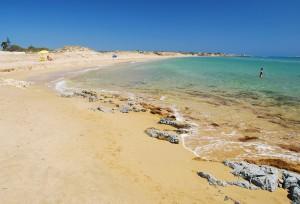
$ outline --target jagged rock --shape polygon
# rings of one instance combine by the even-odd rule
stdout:
[[[226,161],[223,163],[233,169],[232,174],[239,176],[245,179],[255,185],[265,190],[272,191],[272,192],[276,190],[278,186],[278,171],[276,168],[262,165],[260,166],[241,161],[242,162]]]
[[[198,172],[198,175],[203,178],[207,179],[209,184],[212,185],[219,186],[223,186],[223,187],[227,185],[228,184],[224,181],[219,180],[214,177],[210,174],[203,172]]]
[[[289,189],[289,196],[292,201],[292,204],[299,204],[300,202],[300,188],[298,187],[291,187],[293,188]]]
[[[170,133],[165,131],[163,131],[153,128],[149,128],[145,131],[149,136],[163,140],[166,140],[170,142],[171,143],[178,144],[179,142],[178,136],[175,134]]]
[[[248,189],[252,190],[256,190],[259,188],[247,181],[230,181],[226,183],[229,185],[233,185]]]
[[[216,185],[224,187],[225,186],[229,185],[233,185],[248,189],[253,190],[259,189],[257,187],[247,181],[223,181],[216,178],[210,174],[203,172],[198,172],[198,175],[203,178],[207,179],[210,185]]]
[[[183,129],[192,127],[191,126],[191,125],[186,123],[180,122],[170,118],[164,118],[160,119],[159,123],[162,124],[164,124],[172,126],[176,128]]]
[[[295,187],[299,186],[300,188],[300,175],[298,174],[287,171],[283,171],[282,175],[283,181],[283,188],[287,189],[291,187]]]
[[[282,175],[283,181],[283,188],[288,189],[289,196],[292,201],[293,204],[299,204],[300,202],[300,175],[298,174],[287,171],[283,171]]]

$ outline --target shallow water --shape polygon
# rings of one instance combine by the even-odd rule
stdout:
[[[197,134],[185,137],[185,145],[197,155],[210,160],[221,160],[225,158],[244,157],[278,157],[300,162],[299,153],[278,147],[283,144],[300,146],[300,58],[273,58],[245,57],[194,57],[192,58],[180,58],[157,61],[146,63],[132,63],[112,68],[102,69],[87,72],[72,78],[67,82],[68,86],[84,88],[94,88],[132,92],[153,97],[170,105],[177,105],[184,117],[195,122],[200,126]],[[260,67],[264,67],[264,75],[262,79],[258,78]],[[240,141],[245,136],[259,138],[246,141]]]

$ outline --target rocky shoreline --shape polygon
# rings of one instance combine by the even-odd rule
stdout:
[[[160,124],[169,126],[175,129],[172,130],[162,130],[151,127],[145,130],[146,134],[153,138],[164,140],[174,144],[178,144],[182,142],[182,135],[192,134],[194,127],[191,121],[178,121],[172,109],[166,106],[160,106],[152,102],[152,103],[140,96],[132,96],[128,97],[123,94],[111,92],[99,92],[88,90],[78,90],[71,92],[67,92],[67,94],[62,93],[61,97],[79,97],[84,99],[91,103],[98,102],[102,104],[90,109],[93,111],[99,111],[105,113],[114,113],[119,112],[125,114],[132,112],[148,112],[152,114],[156,114],[161,116],[161,119],[157,122]],[[243,179],[244,180],[228,181],[219,180],[209,173],[201,171],[197,172],[199,176],[207,180],[210,185],[225,187],[228,186],[236,186],[247,189],[254,190],[262,189],[273,192],[280,188],[286,189],[288,191],[290,200],[293,204],[300,203],[300,175],[290,171],[266,165],[258,165],[242,161],[224,161],[224,164],[232,169],[232,174]],[[239,203],[239,202],[228,197],[230,199],[235,203]]]
[[[73,91],[68,91],[60,95],[63,97],[78,97],[83,98],[87,100],[91,103],[99,101],[102,104],[95,107],[91,108],[91,110],[96,111],[107,113],[113,113],[118,112],[122,113],[137,112],[148,112],[152,114],[156,114],[161,116],[161,119],[157,122],[160,124],[167,125],[176,129],[174,130],[168,130],[170,131],[161,130],[150,127],[144,131],[151,137],[159,139],[168,141],[172,143],[178,144],[181,140],[181,135],[193,134],[196,127],[194,124],[189,121],[179,121],[176,115],[174,110],[167,106],[159,105],[152,103],[148,101],[144,98],[140,96],[133,96],[129,97],[119,93],[110,93],[98,92],[90,90],[77,90]]]
[[[216,178],[212,175],[208,173],[200,171],[198,173],[199,176],[206,179],[210,185],[225,187],[226,186],[233,185],[252,190],[260,189],[265,190],[272,192],[276,191],[278,188],[282,188],[288,190],[288,196],[292,204],[300,204],[300,175],[296,173],[282,169],[278,169],[274,167],[265,165],[257,165],[242,161],[224,161],[224,164],[232,169],[232,174],[237,177],[244,179],[245,180],[230,181],[226,181],[220,180]]]

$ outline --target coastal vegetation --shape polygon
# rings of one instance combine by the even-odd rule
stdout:
[[[6,40],[1,42],[1,46],[3,51],[16,52],[27,52],[31,53],[38,52],[42,50],[49,50],[49,48],[41,47],[35,47],[31,45],[26,48],[23,48],[22,46],[15,44],[11,44],[11,42],[9,38],[7,36]]]

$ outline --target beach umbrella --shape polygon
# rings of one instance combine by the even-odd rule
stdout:
[[[39,51],[39,54],[48,54],[50,52],[47,50],[43,50]]]
[[[39,50],[40,57],[40,61],[45,61],[45,56],[44,55],[49,53],[49,51],[45,50],[41,50],[40,52]]]

